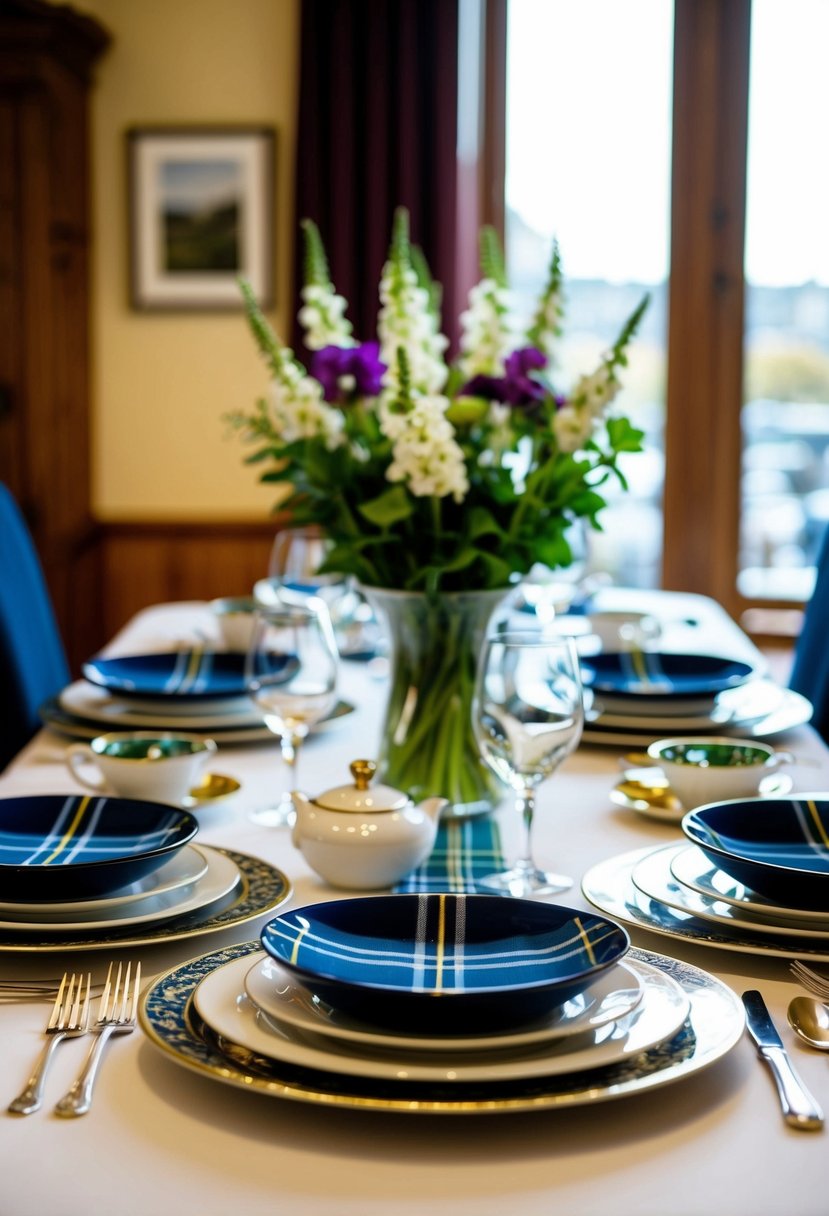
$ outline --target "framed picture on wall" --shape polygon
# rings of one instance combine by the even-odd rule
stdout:
[[[130,227],[130,296],[133,307],[142,310],[176,310],[237,309],[242,307],[238,279],[247,278],[263,308],[273,304],[273,260],[275,132],[271,127],[140,127],[127,132]]]

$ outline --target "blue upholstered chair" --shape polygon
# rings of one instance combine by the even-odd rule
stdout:
[[[803,625],[795,649],[795,658],[789,685],[810,700],[814,707],[812,724],[825,741],[829,742],[829,528],[823,538],[817,568],[817,578],[813,594],[806,609]]]
[[[29,532],[16,502],[6,486],[0,482],[0,771],[39,729],[38,707],[59,691],[69,682],[68,664],[40,563]]]

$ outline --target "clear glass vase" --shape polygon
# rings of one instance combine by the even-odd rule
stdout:
[[[407,792],[415,801],[436,794],[450,800],[443,817],[464,817],[493,811],[506,789],[482,759],[473,733],[471,710],[477,662],[490,618],[509,593],[508,589],[427,594],[363,586],[362,591],[385,630],[389,641],[390,687],[378,758],[379,777],[386,783]]]

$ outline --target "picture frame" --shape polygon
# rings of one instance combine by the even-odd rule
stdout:
[[[238,279],[247,278],[261,307],[273,305],[275,130],[268,126],[182,127],[134,127],[127,132],[130,248],[130,303],[137,310],[238,310],[243,307]]]

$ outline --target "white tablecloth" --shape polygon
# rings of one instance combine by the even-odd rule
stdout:
[[[618,1216],[825,1216],[829,1206],[825,1191],[828,1132],[801,1134],[783,1125],[771,1081],[747,1037],[711,1070],[650,1094],[566,1111],[466,1117],[414,1116],[329,1110],[240,1091],[181,1069],[137,1032],[109,1043],[91,1113],[79,1120],[60,1120],[50,1108],[70,1083],[87,1049],[85,1041],[62,1044],[55,1056],[43,1110],[25,1119],[0,1114],[0,1216],[81,1216],[91,1212],[168,1216],[253,1216],[260,1213],[377,1216],[393,1213]],[[680,839],[679,830],[614,806],[607,795],[619,777],[619,750],[583,746],[539,792],[536,832],[537,860],[580,877],[591,864],[623,851]],[[222,748],[212,768],[238,777],[243,788],[233,801],[201,812],[200,839],[262,856],[284,870],[294,883],[294,905],[334,895],[307,867],[284,829],[260,829],[246,818],[249,808],[265,803],[280,775],[276,744]],[[762,991],[801,1074],[829,1113],[829,1070],[826,1059],[797,1045],[784,1017],[788,1001],[797,991],[784,961],[696,946],[633,930],[634,944],[687,960],[719,976],[738,993],[755,986]],[[358,706],[354,714],[307,744],[301,781],[312,793],[347,779],[348,762],[376,746],[385,688],[360,665],[344,663],[340,693]],[[0,1109],[21,1087],[42,1041],[46,1004],[0,1004]],[[45,731],[0,779],[0,796],[75,789],[59,758],[65,740]],[[170,639],[182,641],[210,620],[204,605],[174,605],[143,612],[115,642],[121,652]],[[259,935],[257,922],[219,935],[137,950],[147,981],[187,958]],[[710,601],[666,595],[658,603],[681,636],[688,616],[718,633],[725,647],[752,648]],[[108,954],[61,955],[0,955],[0,976],[60,975],[65,966],[89,968],[100,979]],[[829,754],[809,727],[779,738],[805,762],[792,772],[800,789],[829,788]],[[508,805],[499,814],[508,851],[518,844],[518,826]],[[558,902],[587,907],[577,884]]]

